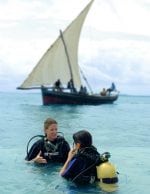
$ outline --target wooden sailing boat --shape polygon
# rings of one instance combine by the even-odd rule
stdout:
[[[46,52],[32,71],[27,78],[18,89],[35,89],[40,88],[42,93],[43,105],[56,104],[78,104],[76,105],[85,104],[96,104],[111,103],[118,99],[118,93],[111,95],[105,95],[103,96],[99,94],[89,94],[84,90],[79,92],[79,90],[82,86],[79,68],[78,61],[78,46],[79,42],[80,34],[84,21],[89,10],[94,0],[91,1],[67,28],[62,33],[60,30],[60,35],[52,45]],[[67,87],[69,80],[71,80],[69,90]],[[55,81],[57,83],[61,81],[61,84],[54,86]],[[84,77],[85,81],[87,79]]]

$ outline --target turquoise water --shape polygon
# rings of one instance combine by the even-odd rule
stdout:
[[[59,176],[60,165],[51,165],[47,167],[41,167],[34,165],[25,164],[24,158],[26,154],[26,145],[30,137],[38,134],[42,134],[43,121],[48,117],[53,117],[59,122],[59,130],[63,132],[70,145],[72,145],[72,133],[82,129],[87,129],[92,133],[93,137],[94,145],[98,148],[99,152],[109,151],[111,154],[111,160],[116,166],[120,173],[119,178],[120,179],[118,191],[113,192],[117,194],[150,194],[150,163],[150,123],[149,119],[150,115],[150,97],[134,96],[120,96],[117,102],[111,105],[87,106],[58,106],[54,105],[45,107],[41,105],[41,95],[33,93],[20,92],[18,93],[0,93],[0,135],[1,139],[0,146],[0,174],[0,193],[5,194],[32,194],[69,193],[105,193],[95,186],[83,188],[77,188],[72,185]]]

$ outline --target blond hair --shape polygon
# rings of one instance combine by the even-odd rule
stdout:
[[[44,131],[51,125],[53,124],[57,124],[57,121],[51,118],[47,118],[44,122]]]

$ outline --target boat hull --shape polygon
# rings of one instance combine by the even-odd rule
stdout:
[[[42,93],[43,105],[60,104],[85,105],[94,105],[105,104],[112,103],[118,99],[118,94],[116,95],[101,96],[99,95],[90,95],[86,94],[72,93],[67,92],[55,91],[49,90],[45,88],[43,88],[41,89]]]

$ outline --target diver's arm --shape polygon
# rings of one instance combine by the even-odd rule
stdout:
[[[41,149],[37,156],[33,159],[30,161],[37,163],[44,163],[42,164],[47,163],[47,160],[42,157],[41,154]]]
[[[41,154],[41,149],[40,151],[36,157],[31,160],[27,161],[27,163],[36,163],[43,164],[47,163],[47,160],[42,157]]]
[[[27,154],[25,158],[25,159],[27,163],[47,163],[47,161],[43,158],[42,154],[43,150],[43,140],[39,140],[33,144],[29,151],[29,153],[27,150]]]
[[[67,168],[69,163],[73,157],[76,153],[76,149],[73,149],[69,151],[67,160],[66,161],[64,165],[60,171],[60,175],[64,175],[63,174]]]
[[[70,160],[67,159],[64,165],[60,171],[60,175],[64,175],[63,174],[67,168],[70,161]]]
[[[41,141],[36,141],[38,142],[35,142],[32,146],[28,152],[28,148],[27,150],[27,154],[25,158],[26,161],[30,161],[34,159],[35,157],[36,159],[36,157],[39,153],[42,147]]]

